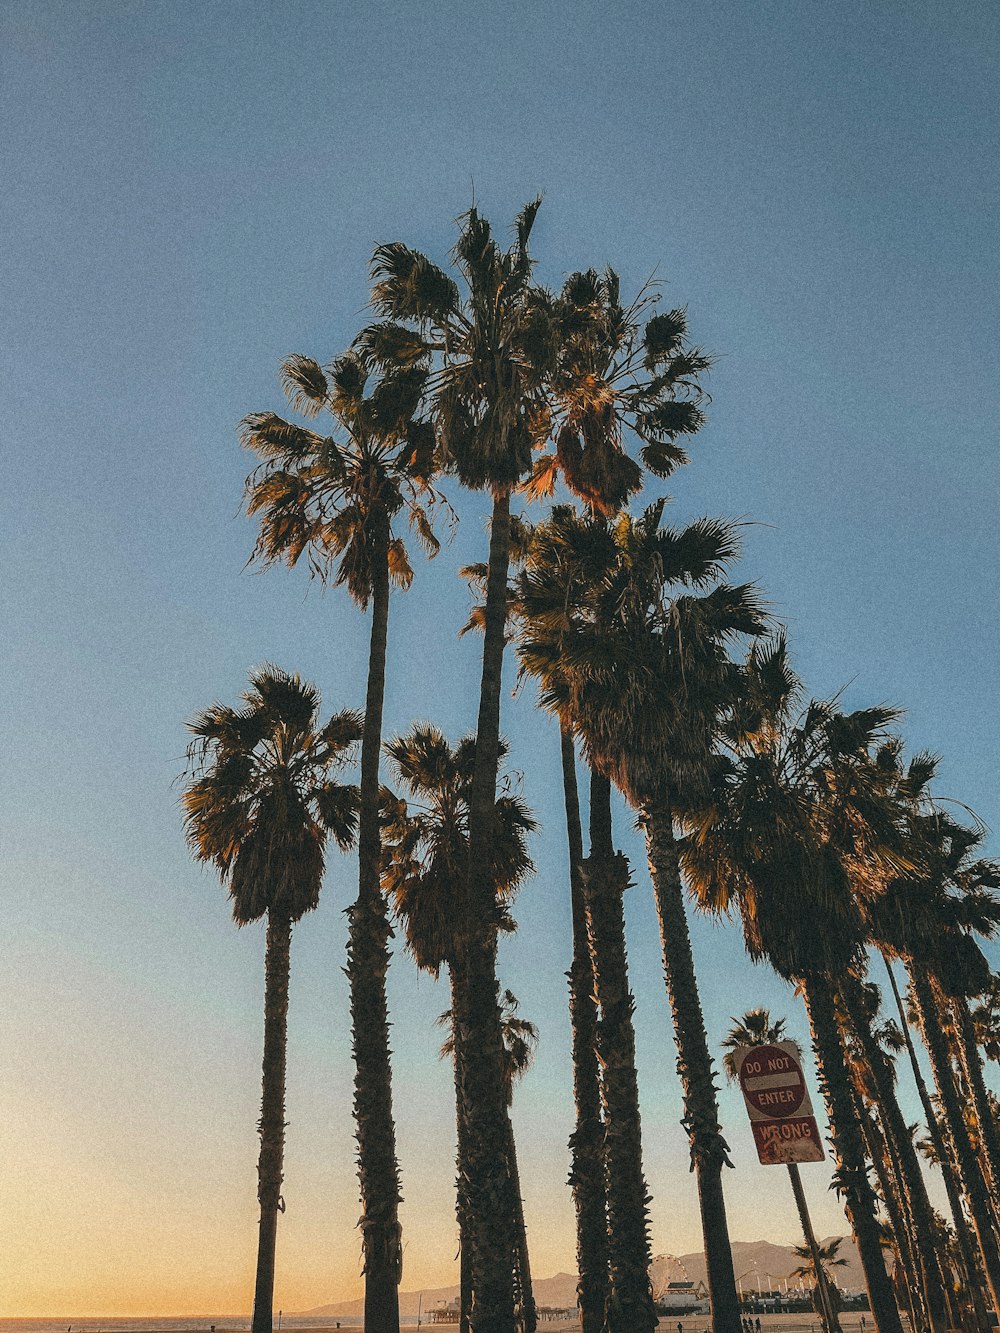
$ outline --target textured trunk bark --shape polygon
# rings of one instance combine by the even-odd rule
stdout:
[[[962,1068],[968,1085],[972,1093],[979,1133],[981,1152],[991,1188],[991,1199],[995,1212],[1000,1203],[1000,1138],[990,1105],[984,1079],[976,1034],[967,1001],[960,997],[950,1001],[958,1037],[957,1044]]]
[[[947,1300],[939,1259],[934,1242],[935,1228],[933,1213],[915,1150],[897,1099],[892,1069],[885,1054],[872,1033],[870,1022],[861,1003],[856,981],[848,977],[838,989],[853,1029],[864,1055],[878,1098],[879,1112],[885,1126],[889,1151],[898,1165],[902,1190],[913,1222],[913,1239],[919,1258],[919,1268],[926,1307],[934,1333],[943,1333],[948,1319]]]
[[[962,1204],[960,1184],[951,1145],[939,1122],[919,1065],[903,1003],[889,959],[882,954],[896,1006],[912,1072],[924,1113],[929,1135],[939,1164],[948,1197],[961,1263],[964,1270],[965,1292],[971,1305],[976,1330],[988,1327],[989,1318],[980,1284],[974,1244]]]
[[[902,1333],[902,1326],[890,1279],[882,1257],[874,1194],[867,1176],[863,1144],[852,1106],[850,1079],[838,1028],[832,990],[823,978],[809,977],[802,982],[822,1090],[828,1108],[838,1190],[844,1198],[845,1206],[864,1269],[870,1306],[878,1333]]]
[[[359,827],[359,889],[357,901],[349,910],[348,974],[350,986],[355,1083],[354,1105],[361,1193],[366,1333],[399,1333],[398,1288],[402,1265],[402,1248],[398,1212],[400,1193],[392,1106],[389,1031],[385,981],[389,960],[388,942],[390,931],[379,875],[379,772],[389,604],[388,549],[388,520],[384,516],[373,536],[373,581],[372,618],[365,717],[362,739]]]
[[[508,1111],[507,1132],[508,1162],[515,1198],[515,1217],[517,1236],[516,1262],[518,1297],[520,1308],[520,1322],[524,1333],[535,1333],[538,1321],[533,1292],[526,1229],[520,1185],[515,1142],[512,1123]]]
[[[268,914],[265,962],[264,1045],[262,1071],[262,1096],[259,1126],[260,1148],[258,1167],[258,1196],[260,1207],[259,1238],[252,1323],[252,1333],[272,1333],[277,1214],[284,1209],[281,1194],[283,1165],[288,995],[289,983],[291,922],[288,917]]]
[[[648,857],[659,919],[665,980],[672,1013],[684,1101],[683,1125],[689,1136],[692,1164],[697,1180],[707,1267],[708,1282],[715,1333],[741,1333],[741,1320],[721,1177],[724,1165],[731,1165],[719,1122],[714,1075],[696,980],[670,806],[665,804],[650,804],[644,811]]]
[[[475,1333],[515,1333],[513,1254],[516,1246],[515,1208],[503,1130],[506,1105],[503,1078],[503,1053],[495,962],[495,892],[490,871],[490,852],[498,764],[501,680],[505,636],[510,537],[509,493],[494,497],[487,581],[482,674],[474,772],[469,801],[469,861],[466,889],[469,929],[465,945],[468,981],[467,1018],[470,1046],[477,1054],[464,1068],[464,1097],[468,1121],[470,1170],[467,1181],[472,1219],[474,1299],[471,1324]]]
[[[905,1219],[904,1209],[897,1191],[897,1182],[892,1178],[884,1137],[880,1127],[866,1106],[860,1092],[855,1088],[854,1104],[856,1117],[865,1143],[868,1158],[874,1168],[895,1248],[896,1257],[903,1280],[894,1282],[898,1293],[902,1290],[912,1329],[925,1329],[927,1325],[919,1271]]]
[[[453,962],[449,968],[450,987],[451,991],[452,1037],[454,1049],[454,1074],[456,1101],[456,1213],[459,1234],[460,1288],[459,1306],[460,1310],[459,1333],[469,1333],[472,1301],[472,1274],[469,1205],[465,1182],[468,1174],[468,1151],[465,1109],[462,1101],[464,1084],[463,1071],[466,1058],[463,1029],[458,1017],[466,1009],[458,992],[461,984],[459,966]]]
[[[576,1126],[570,1138],[571,1166],[569,1181],[573,1192],[577,1224],[578,1301],[582,1333],[601,1333],[608,1290],[607,1205],[604,1171],[604,1127],[601,1116],[601,1090],[597,1051],[598,1012],[587,928],[587,918],[583,878],[583,842],[574,743],[567,730],[561,730],[561,749],[568,834],[573,941],[573,956],[569,975],[569,1003],[572,1033],[572,1058]]]
[[[598,1051],[601,1064],[605,1131],[605,1177],[607,1194],[609,1286],[604,1323],[605,1333],[651,1333],[657,1322],[649,1278],[651,1257],[648,1233],[647,1188],[642,1169],[641,1135],[632,1015],[634,1003],[628,984],[622,895],[628,886],[628,866],[624,856],[615,854],[612,841],[611,790],[608,780],[595,772],[591,777],[590,822],[590,857],[583,868],[591,955],[601,1016],[598,1028]]]
[[[961,1179],[971,1216],[994,1310],[1000,1317],[1000,1257],[987,1188],[981,1167],[973,1149],[955,1085],[947,1044],[939,1020],[940,997],[936,995],[929,976],[914,964],[908,964],[908,971],[936,1086],[943,1107]]]

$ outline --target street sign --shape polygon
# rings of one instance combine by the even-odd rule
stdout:
[[[764,1165],[822,1161],[824,1153],[795,1043],[788,1041],[753,1047],[740,1047],[735,1052],[739,1083],[744,1096],[760,1161]]]

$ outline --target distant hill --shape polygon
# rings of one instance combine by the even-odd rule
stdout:
[[[800,1262],[791,1246],[760,1240],[753,1242],[733,1242],[732,1250],[736,1275],[742,1279],[745,1292],[756,1290],[758,1274],[763,1288],[770,1282],[785,1278]],[[706,1281],[707,1273],[703,1253],[697,1252],[681,1256],[659,1255],[654,1258],[651,1270],[654,1291],[658,1292],[673,1280]],[[535,1300],[539,1305],[572,1308],[576,1305],[576,1276],[566,1273],[559,1273],[551,1277],[534,1281]],[[458,1296],[460,1288],[455,1285],[442,1288],[400,1292],[400,1314],[416,1316],[422,1297],[422,1310],[427,1311]],[[845,1237],[839,1254],[849,1261],[847,1266],[836,1270],[837,1284],[846,1291],[864,1290],[864,1278],[858,1254],[851,1238]],[[304,1317],[352,1318],[363,1315],[363,1299],[324,1305],[296,1313]],[[822,1244],[834,1238],[826,1237]]]
[[[758,1274],[763,1288],[767,1288],[769,1280],[775,1285],[803,1262],[795,1255],[792,1245],[779,1245],[763,1240],[752,1242],[732,1242],[732,1250],[735,1274],[742,1278],[744,1291],[756,1290]],[[707,1270],[703,1252],[678,1256],[656,1256],[651,1269],[654,1291],[659,1291],[669,1280],[707,1280]],[[839,1256],[847,1260],[847,1266],[834,1269],[836,1283],[845,1291],[863,1291],[865,1287],[864,1275],[857,1249],[851,1236],[843,1237]],[[825,1237],[820,1243],[827,1243],[835,1237]]]

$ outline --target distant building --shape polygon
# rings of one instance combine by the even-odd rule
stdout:
[[[670,1281],[659,1293],[657,1299],[659,1304],[667,1309],[689,1309],[708,1299],[709,1294],[704,1282],[700,1281]]]

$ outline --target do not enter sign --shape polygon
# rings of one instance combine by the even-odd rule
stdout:
[[[793,1116],[799,1111],[806,1098],[806,1087],[802,1070],[794,1053],[788,1049],[790,1042],[780,1045],[767,1045],[754,1048],[748,1052],[741,1065],[739,1078],[742,1091],[749,1107],[768,1119],[780,1119]]]
[[[739,1082],[744,1096],[760,1161],[764,1164],[823,1161],[824,1153],[795,1043],[781,1042],[751,1048],[741,1047],[736,1052]]]

